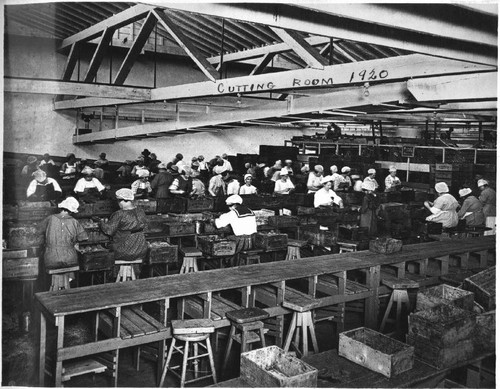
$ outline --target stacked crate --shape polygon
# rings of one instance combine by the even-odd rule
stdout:
[[[433,185],[438,182],[445,182],[449,187],[451,192],[458,192],[461,186],[466,182],[471,182],[473,178],[473,164],[462,164],[452,163],[454,164],[446,163],[434,164],[434,168],[433,169],[431,165],[431,174],[434,169],[434,180],[430,183]]]

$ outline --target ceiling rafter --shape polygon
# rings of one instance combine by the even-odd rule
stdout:
[[[84,82],[88,83],[93,81],[96,76],[105,54],[107,52],[108,48],[114,33],[114,28],[110,27],[105,29],[102,33],[101,40],[97,46],[92,58],[90,62],[86,73],[84,77]]]
[[[263,73],[263,72],[267,66],[271,61],[275,55],[275,53],[267,53],[262,59],[252,70],[249,76],[256,75]]]

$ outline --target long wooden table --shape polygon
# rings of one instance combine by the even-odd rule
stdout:
[[[367,251],[312,257],[294,261],[284,261],[176,275],[172,275],[138,280],[127,282],[98,285],[59,291],[37,293],[35,297],[39,314],[39,384],[44,387],[47,319],[57,327],[56,348],[55,385],[60,387],[63,361],[75,358],[163,340],[172,336],[170,330],[124,339],[117,336],[107,339],[80,345],[65,347],[63,343],[65,316],[112,309],[119,318],[121,308],[134,305],[158,301],[165,301],[168,308],[169,299],[233,289],[249,288],[270,283],[279,283],[284,286],[285,281],[360,269],[367,269],[371,294],[366,298],[365,319],[369,321],[364,325],[375,328],[378,309],[378,290],[381,266],[421,260],[432,257],[478,252],[495,248],[495,235],[450,242],[433,242],[404,246],[401,252],[388,255],[371,253]],[[334,295],[323,300],[323,305],[341,303],[349,300],[347,295]],[[267,308],[273,316],[281,315],[288,311],[280,307]]]

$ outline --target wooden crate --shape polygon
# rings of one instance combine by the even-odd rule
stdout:
[[[422,233],[429,235],[436,234],[441,234],[442,232],[442,223],[431,222],[427,222],[423,224],[423,228]]]
[[[24,258],[28,257],[28,250],[27,248],[25,249],[3,249],[2,252],[2,258],[5,259],[15,259]]]
[[[5,221],[13,221],[18,219],[18,208],[17,206],[7,205],[3,204],[2,215],[2,219]]]
[[[272,232],[268,233],[256,233],[254,236],[254,249],[262,249],[266,251],[287,249],[288,237],[286,234],[273,233]]]
[[[414,353],[414,348],[406,344],[391,338],[385,335],[365,327],[361,327],[356,329],[340,333],[339,336],[339,356],[342,356],[360,365],[385,376],[389,378],[405,371],[409,370],[413,367]]]
[[[297,209],[297,215],[301,216],[304,215],[315,215],[316,213],[316,209],[313,207],[298,206]]]
[[[177,263],[178,257],[178,246],[169,244],[168,242],[157,241],[155,242],[149,242],[149,251],[147,263],[151,264],[158,263]]]
[[[380,215],[386,220],[392,221],[393,220],[399,220],[403,218],[404,216],[404,205],[401,203],[391,202],[387,202],[389,203],[381,204],[380,209]]]
[[[79,262],[80,270],[87,271],[109,269],[113,267],[115,261],[114,257],[114,253],[109,250],[103,249],[98,250],[86,252],[79,254]]]
[[[268,225],[269,223],[269,217],[273,216],[275,215],[275,211],[267,209],[261,209],[259,210],[255,210],[253,211],[256,217],[257,226],[264,225]]]
[[[202,213],[169,213],[169,219],[172,221],[182,223],[192,223],[196,221],[200,221],[205,220],[206,216]]]
[[[137,208],[141,209],[147,214],[156,214],[157,212],[157,201],[155,200],[139,199],[134,201]]]
[[[301,228],[299,232],[299,240],[304,240],[313,245],[325,247],[330,247],[336,244],[337,238],[333,231],[325,231],[321,230],[316,226],[310,228],[306,227]]]
[[[17,278],[34,278],[38,277],[39,271],[39,257],[29,257],[27,258],[17,258],[9,259],[3,258],[2,277],[6,279]]]
[[[469,359],[474,355],[474,346],[472,338],[457,340],[454,344],[444,347],[437,346],[427,338],[421,337],[417,335],[408,334],[406,339],[407,343],[415,348],[415,356],[420,359],[433,366],[441,369],[455,366],[460,363]]]
[[[93,208],[93,215],[100,216],[108,216],[119,209],[119,207],[117,201],[109,200],[99,200],[92,204]]]
[[[473,310],[474,302],[474,293],[443,284],[437,286],[421,290],[417,294],[416,311],[419,311],[431,308],[437,305],[445,303],[454,305],[460,308],[471,311]]]
[[[212,197],[197,197],[199,198],[187,199],[187,201],[186,208],[187,212],[195,212],[210,211],[214,209],[215,199]]]
[[[188,223],[170,222],[167,222],[163,223],[163,229],[164,233],[168,236],[185,235],[195,235],[195,231],[196,227],[194,223]]]
[[[481,353],[495,351],[495,342],[496,322],[495,318],[496,314],[495,310],[476,315],[476,328],[473,339],[474,343],[474,347],[477,353]]]
[[[367,227],[347,226],[343,225],[338,227],[338,239],[355,240],[355,241],[368,239],[368,232],[369,232]]]
[[[84,204],[80,203],[80,205],[78,209],[78,213],[74,215],[77,218],[89,218],[95,215],[94,210],[94,204]]]
[[[217,235],[207,235],[198,237],[198,247],[205,255],[214,256],[230,256],[235,254],[236,248],[236,242],[233,240],[225,239],[221,238]]]
[[[403,243],[401,240],[389,238],[377,238],[370,241],[369,246],[369,250],[373,252],[378,253],[388,254],[401,251],[402,249]]]
[[[26,207],[28,208],[22,207],[18,207],[18,221],[37,221],[42,220],[51,215],[57,212],[57,207],[38,208]]]
[[[241,361],[240,374],[243,379],[256,387],[317,387],[317,380],[318,370],[295,357],[288,354],[283,350],[276,346],[269,346],[241,354]]]
[[[476,303],[478,303],[487,311],[496,309],[496,265],[465,279],[463,284],[463,288],[474,293]]]
[[[158,233],[163,232],[164,229],[163,224],[169,220],[170,220],[169,216],[167,215],[146,215],[147,223],[145,230],[144,228],[144,233]]]
[[[24,200],[22,200],[18,202],[19,207],[28,208],[48,208],[52,207],[52,204],[48,201],[35,202]]]
[[[270,226],[278,228],[295,227],[297,226],[299,222],[298,217],[294,216],[280,215],[276,215],[274,216],[270,216],[268,219],[268,223]]]
[[[363,200],[364,194],[363,192],[347,192],[345,197],[345,201],[344,205],[361,205]]]
[[[432,308],[414,313],[409,315],[409,334],[413,336],[417,336],[428,339],[431,343],[437,347],[443,347],[452,346],[461,340],[467,339],[471,339],[475,326],[475,313],[454,306],[449,304],[441,304]]]
[[[31,247],[40,246],[44,243],[44,235],[39,233],[37,229],[36,224],[31,223],[28,225],[18,225],[9,227],[8,243],[8,248],[12,249],[17,248],[27,248]]]
[[[172,198],[167,207],[169,212],[176,213],[186,213],[187,209],[187,198],[176,196]]]

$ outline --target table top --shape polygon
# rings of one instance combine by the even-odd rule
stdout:
[[[58,291],[37,293],[35,297],[41,308],[49,315],[58,316],[68,315],[160,300],[170,298],[193,295],[215,291],[234,289],[249,286],[351,270],[426,258],[473,251],[479,251],[495,247],[495,235],[454,241],[452,246],[447,242],[431,242],[404,246],[401,252],[390,254],[378,254],[366,251],[310,257],[295,261],[283,261],[183,274],[163,276],[119,283],[112,283]]]

